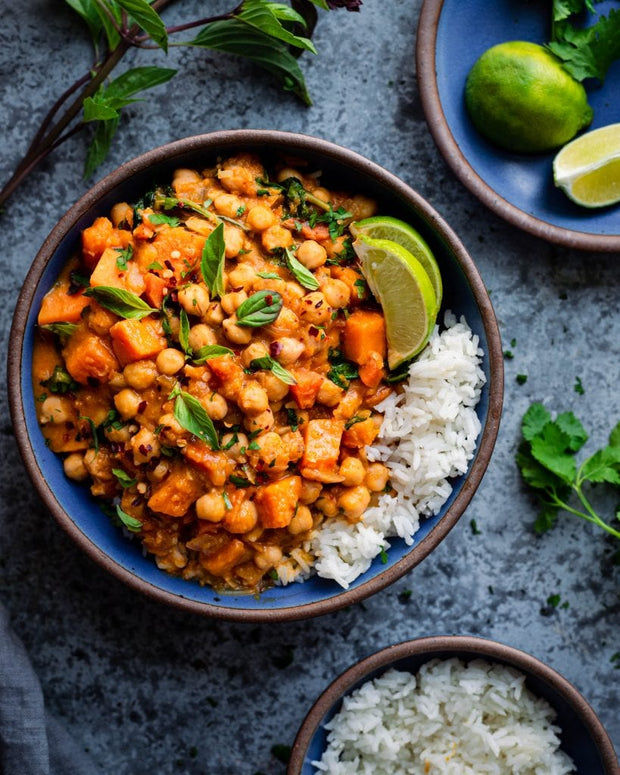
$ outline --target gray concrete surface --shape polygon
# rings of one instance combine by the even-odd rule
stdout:
[[[591,434],[586,451],[601,445],[620,416],[619,363],[620,349],[619,256],[569,251],[521,233],[486,210],[450,173],[427,132],[417,89],[414,56],[419,0],[365,0],[361,14],[321,13],[315,39],[320,55],[302,57],[314,106],[306,108],[249,65],[218,54],[174,50],[168,59],[184,73],[128,110],[110,156],[97,178],[136,154],[175,138],[221,128],[277,128],[318,135],[356,150],[395,173],[420,192],[455,229],[477,263],[493,299],[505,344],[515,356],[506,362],[505,409],[496,450],[487,473],[465,516],[432,556],[394,586],[353,608],[313,620],[270,627],[219,623],[176,612],[133,593],[83,557],[40,504],[29,483],[15,447],[5,401],[0,422],[1,491],[0,593],[39,673],[48,707],[98,763],[102,773],[125,775],[184,773],[218,775],[278,775],[285,767],[270,753],[274,744],[290,745],[307,709],[326,684],[356,659],[396,641],[429,634],[479,634],[522,648],[552,665],[584,692],[620,751],[619,662],[620,568],[612,562],[618,544],[585,523],[565,515],[551,534],[534,536],[535,503],[522,486],[514,461],[521,416],[532,400],[544,400],[551,409],[573,409]],[[0,123],[3,138],[0,178],[5,179],[25,148],[45,107],[89,64],[89,41],[61,0],[25,0],[19,4],[0,0]],[[0,304],[2,349],[9,349],[8,332],[15,300],[30,262],[58,218],[88,188],[81,175],[86,140],[79,136],[48,160],[15,195],[0,220]],[[182,0],[166,14],[169,21],[234,5]],[[566,605],[549,610],[547,598],[556,593]],[[283,668],[281,658],[291,654],[291,664]],[[516,374],[528,375],[525,384],[517,383]],[[573,390],[578,377],[585,393]],[[166,62],[157,53],[149,61]]]

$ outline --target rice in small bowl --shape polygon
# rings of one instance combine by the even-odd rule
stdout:
[[[391,646],[364,659],[342,674],[318,699],[303,722],[293,747],[287,775],[434,775],[478,775],[483,772],[492,775],[570,775],[575,772],[590,775],[618,775],[618,764],[612,743],[591,707],[572,685],[551,668],[526,653],[494,641],[473,637],[450,636],[423,638]]]
[[[9,367],[9,392],[16,437],[29,474],[50,511],[89,556],[136,590],[189,611],[230,619],[261,621],[295,619],[321,614],[351,604],[387,586],[426,557],[456,523],[474,493],[489,462],[498,429],[502,401],[503,379],[501,344],[492,305],[475,265],[449,227],[421,197],[385,170],[354,153],[316,138],[279,132],[241,130],[188,138],[157,149],[124,165],[95,186],[60,221],[39,252],[25,282],[15,311]],[[277,584],[259,595],[225,594],[163,571],[103,515],[88,490],[65,478],[61,459],[46,446],[39,430],[32,392],[32,352],[37,314],[41,301],[78,245],[81,232],[120,201],[134,202],[156,181],[168,178],[178,167],[199,168],[237,152],[256,153],[263,158],[289,156],[319,172],[328,186],[369,196],[377,200],[380,211],[412,224],[428,242],[441,268],[445,296],[437,327],[426,350],[412,367],[411,387],[384,402],[385,428],[369,456],[390,466],[397,497],[371,508],[366,525],[348,532],[333,523],[277,569]],[[405,505],[404,511],[385,508],[398,502]]]

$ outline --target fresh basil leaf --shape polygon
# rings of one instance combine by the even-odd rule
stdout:
[[[102,22],[97,11],[96,3],[92,0],[64,0],[73,10],[77,12],[86,23],[88,27],[95,46],[96,47],[98,43],[99,36],[102,30]]]
[[[92,139],[88,149],[84,169],[84,180],[90,178],[106,157],[108,153],[114,136],[118,127],[119,118],[115,118],[110,120],[100,121],[97,125]]]
[[[226,355],[235,355],[232,349],[219,345],[207,345],[202,347],[194,354],[193,361],[195,364],[200,365],[204,364],[208,359],[219,357]]]
[[[184,309],[180,309],[179,342],[184,352],[190,356],[192,354],[192,350],[189,344],[189,339],[190,325],[188,316]]]
[[[229,477],[229,482],[237,487],[242,488],[246,488],[252,486],[252,482],[248,479],[231,474]]]
[[[146,0],[116,0],[116,3],[128,13],[131,17],[150,37],[153,41],[167,53],[168,49],[168,37],[165,25],[161,18]]]
[[[276,279],[278,280],[283,279],[277,273],[273,272],[257,272],[256,274],[263,279]]]
[[[254,327],[258,327],[270,324],[276,320],[282,308],[283,300],[280,294],[275,291],[269,290],[263,290],[254,294],[244,301],[236,310],[237,320],[237,324],[241,326]]]
[[[143,526],[141,521],[133,517],[128,514],[118,505],[116,507],[116,514],[118,518],[125,527],[131,532],[140,532]]]
[[[326,0],[310,0],[313,4],[322,9],[326,10],[330,10]]]
[[[105,92],[108,97],[114,99],[125,99],[132,97],[140,92],[150,89],[167,82],[173,78],[177,72],[175,69],[152,66],[143,66],[129,69],[113,80],[107,87]]]
[[[95,454],[97,454],[99,450],[99,441],[96,427],[93,419],[88,416],[79,416],[79,420],[83,420],[88,422],[93,443],[93,447],[95,451]]]
[[[112,472],[123,489],[129,488],[137,483],[137,479],[130,477],[124,470],[116,468],[112,468]]]
[[[307,89],[302,71],[297,61],[284,43],[237,19],[228,19],[210,23],[202,29],[194,40],[190,41],[188,45],[226,52],[249,59],[269,72],[278,79],[285,90],[293,92],[308,105],[312,104]]]
[[[255,371],[260,369],[269,370],[284,383],[290,385],[296,384],[297,381],[293,374],[282,367],[275,359],[270,356],[265,356],[256,359],[252,359],[249,365],[250,371]]]
[[[174,416],[182,427],[208,444],[214,450],[219,449],[219,441],[217,432],[211,419],[202,405],[195,397],[184,391],[179,391],[175,398],[174,411]]]
[[[209,290],[212,297],[221,296],[224,291],[224,277],[223,273],[225,258],[224,228],[221,222],[209,235],[206,241],[202,252],[201,265],[201,270],[203,278]]]
[[[151,224],[156,225],[167,225],[171,227],[175,227],[179,226],[180,222],[178,218],[161,213],[153,213],[148,215],[148,219]]]
[[[75,324],[67,322],[57,322],[55,323],[46,324],[39,326],[44,330],[49,331],[60,336],[70,336],[76,331],[78,326]]]
[[[152,308],[138,296],[124,289],[107,286],[88,287],[83,294],[92,297],[102,306],[123,318],[130,319],[140,319],[157,312],[159,310]]]
[[[246,24],[273,38],[280,40],[289,45],[316,53],[316,48],[310,39],[293,34],[280,23],[279,16],[283,7],[276,4],[266,3],[262,0],[244,0],[241,5],[240,10],[235,12],[235,16]],[[296,14],[294,20],[303,24],[303,18]],[[293,13],[290,8],[286,8],[289,15]]]
[[[274,16],[283,21],[288,21],[293,23],[302,25],[304,28],[306,25],[306,21],[304,17],[293,8],[282,3],[266,2],[264,4]]]
[[[319,283],[314,275],[295,257],[290,249],[286,248],[285,250],[286,262],[289,269],[300,285],[309,290],[315,290],[320,287]]]
[[[130,103],[125,100],[120,104],[114,104],[118,101],[112,101],[106,98],[101,90],[92,97],[85,98],[83,104],[83,122],[100,121],[106,121],[112,119],[118,119],[120,108]]]

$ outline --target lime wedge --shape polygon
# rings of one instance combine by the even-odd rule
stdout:
[[[620,201],[620,122],[593,130],[580,136],[563,147],[556,156],[553,163],[554,184],[563,190],[568,197],[578,204],[590,208],[607,206]]]
[[[385,317],[388,348],[388,366],[393,369],[422,350],[432,332],[437,312],[437,299],[428,274],[418,259],[395,241],[380,239],[373,239],[360,234],[352,245],[360,261],[362,272],[372,292],[381,305]]]
[[[350,230],[355,237],[362,235],[375,239],[384,239],[393,241],[404,248],[420,262],[428,275],[434,290],[437,301],[437,313],[441,304],[443,293],[442,279],[436,259],[423,237],[410,225],[398,219],[388,216],[375,216],[351,224]]]

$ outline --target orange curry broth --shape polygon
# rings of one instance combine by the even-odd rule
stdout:
[[[331,227],[311,214],[325,215],[328,205],[298,210],[280,187],[267,183],[267,173],[257,157],[244,154],[230,158],[205,171],[178,169],[166,194],[190,204],[161,210],[162,195],[154,199],[155,211],[118,203],[83,232],[81,248],[41,303],[33,362],[34,389],[40,426],[50,448],[63,456],[66,476],[85,483],[118,514],[164,571],[224,590],[259,591],[270,585],[294,548],[308,561],[307,546],[313,531],[325,520],[341,515],[353,522],[360,520],[376,493],[389,489],[387,468],[367,461],[365,450],[378,433],[382,417],[372,408],[392,391],[385,381],[386,328],[381,310],[369,293],[352,252],[347,223],[372,215],[376,205],[368,198],[325,190],[317,177],[282,164],[273,173],[275,182],[297,177],[313,198],[348,213]],[[223,222],[225,253],[222,297],[210,293],[200,267],[205,240]],[[282,296],[283,306],[274,321],[256,328],[237,324],[236,310],[248,297],[265,290]],[[84,291],[87,279],[93,289],[104,287],[128,291],[157,311],[138,319],[124,318]],[[196,398],[210,418],[219,443],[212,445],[177,420],[175,393]],[[303,287],[286,263],[283,248],[287,248],[317,281],[318,289]],[[287,371],[289,384],[268,368],[249,364],[268,355]],[[196,364],[198,350],[217,344],[233,351]],[[196,213],[190,203],[197,203],[205,212]]]

